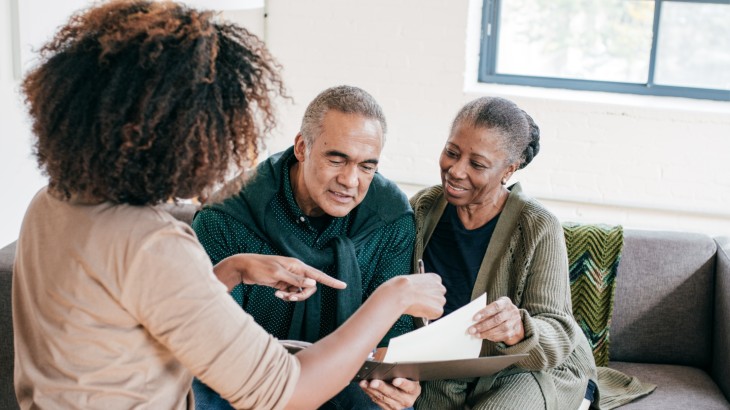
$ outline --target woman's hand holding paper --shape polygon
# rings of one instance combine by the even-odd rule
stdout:
[[[520,310],[516,307],[508,297],[502,297],[491,303],[477,313],[474,317],[475,324],[471,326],[468,330],[470,334],[495,342],[502,342],[511,346],[523,340],[525,336]]]

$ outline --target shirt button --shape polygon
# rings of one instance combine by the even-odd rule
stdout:
[[[305,218],[304,216],[300,216],[299,220],[301,221],[299,222],[305,222]]]

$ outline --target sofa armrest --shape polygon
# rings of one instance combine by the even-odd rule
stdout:
[[[15,256],[16,242],[13,242],[0,249],[0,272],[8,272],[12,273],[12,269],[14,262]]]
[[[0,409],[17,409],[18,405],[15,396],[13,381],[14,356],[11,293],[12,281],[12,271],[14,262],[16,243],[14,242],[0,249],[0,367]]]
[[[715,287],[715,304],[714,321],[713,350],[713,361],[712,376],[719,386],[728,400],[730,400],[730,237],[714,238],[718,246],[717,253]]]

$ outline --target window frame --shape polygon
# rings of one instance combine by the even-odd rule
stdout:
[[[650,54],[648,78],[646,84],[551,77],[544,77],[497,73],[496,68],[499,39],[499,24],[500,8],[502,0],[483,0],[478,82],[485,83],[530,86],[537,87],[632,94],[716,100],[721,101],[730,101],[730,90],[699,88],[662,85],[654,83],[657,43],[660,32],[659,22],[663,3],[669,2],[727,4],[727,0],[654,0],[655,5],[652,29],[652,42]]]

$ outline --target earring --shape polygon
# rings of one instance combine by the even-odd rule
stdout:
[[[505,178],[501,180],[501,184],[504,185],[506,185],[507,181],[507,179]]]

